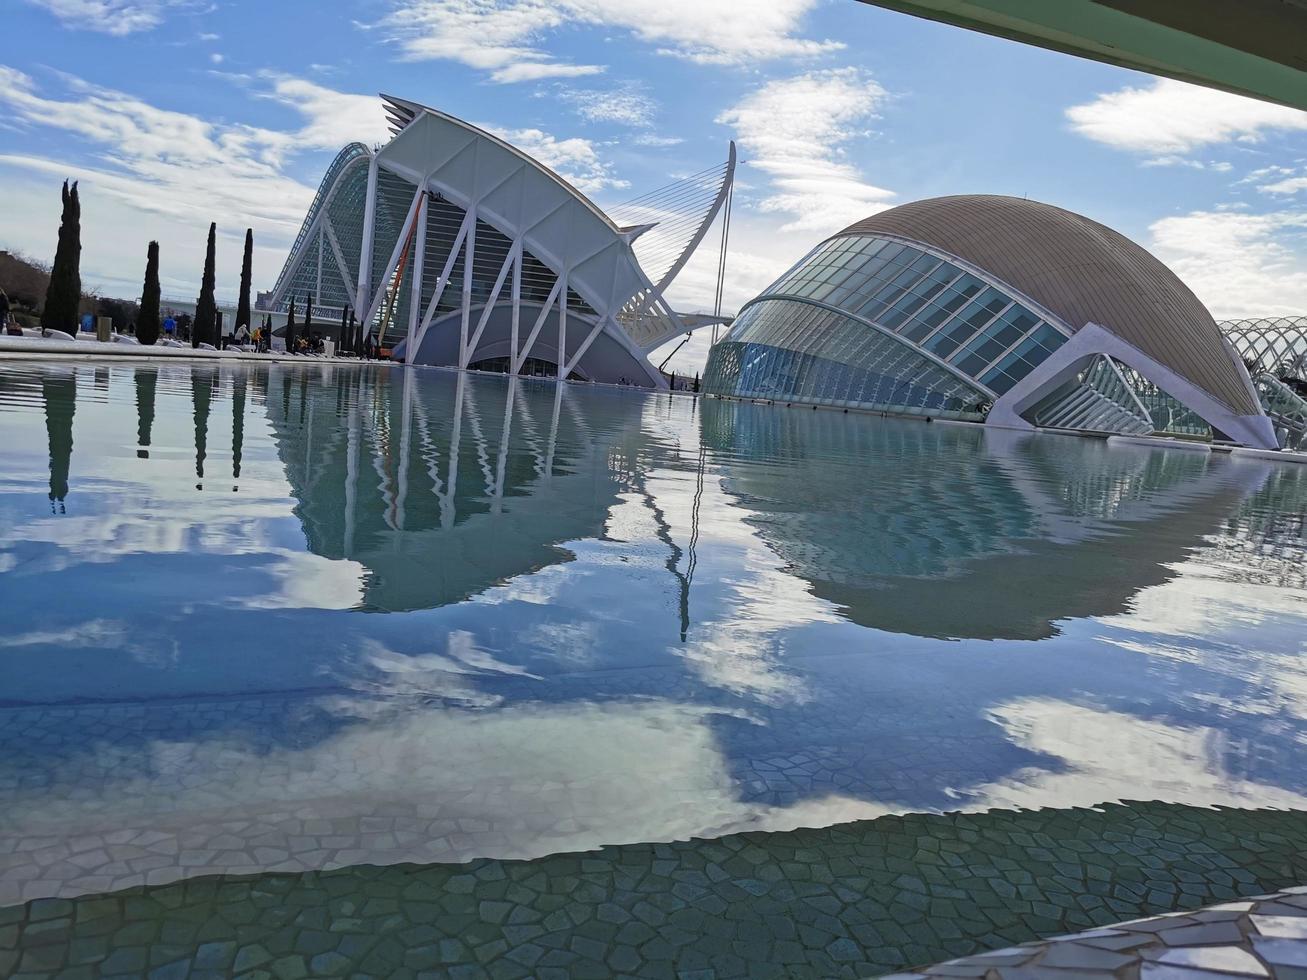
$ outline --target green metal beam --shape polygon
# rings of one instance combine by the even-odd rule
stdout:
[[[1307,0],[1098,0],[860,0],[884,8],[1099,61],[1307,110]]]

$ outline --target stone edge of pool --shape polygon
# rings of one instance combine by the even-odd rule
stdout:
[[[527,860],[481,860],[459,865],[361,865],[335,871],[204,877],[71,899],[43,899],[0,910],[0,974],[223,976],[263,969],[270,976],[336,975],[348,972],[407,977],[423,970],[493,978],[640,975],[871,977],[948,961],[934,975],[985,975],[998,961],[953,966],[951,961],[1052,936],[1118,927],[1121,921],[1224,904],[1296,887],[1307,880],[1307,813],[1136,803],[1080,808],[891,816],[819,829],[750,833],[664,844],[633,844]],[[1042,946],[1010,955],[1046,958]]]
[[[1307,886],[1301,886],[1187,912],[1177,912],[991,951],[914,970],[887,975],[882,980],[927,980],[931,977],[969,977],[1003,979],[1010,976],[1085,977],[1156,977],[1160,980],[1183,980],[1187,977],[1302,977],[1307,970]]]

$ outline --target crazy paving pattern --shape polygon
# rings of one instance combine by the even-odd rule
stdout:
[[[0,975],[21,977],[292,978],[315,976],[518,978],[637,976],[658,978],[867,977],[1142,916],[1195,908],[1307,882],[1307,815],[1295,812],[1206,809],[1160,804],[1129,804],[1087,809],[893,816],[817,830],[739,834],[708,841],[630,845],[526,861],[479,861],[461,865],[398,866],[242,877],[215,876],[72,899],[48,898],[0,910]]]
[[[1199,911],[1144,919],[951,961],[917,972],[896,974],[885,980],[926,980],[930,977],[969,977],[981,980],[1020,980],[1038,975],[1053,980],[1091,977],[1130,980],[1218,980],[1222,977],[1299,978],[1307,975],[1307,886],[1219,905]]]

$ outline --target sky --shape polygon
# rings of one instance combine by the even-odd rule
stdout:
[[[344,143],[389,138],[377,94],[384,92],[436,107],[513,140],[607,209],[725,160],[730,139],[740,147],[723,308],[737,310],[819,241],[856,220],[910,200],[955,193],[1006,193],[1057,204],[1110,225],[1153,251],[1187,282],[1218,318],[1307,313],[1307,113],[995,39],[847,0],[227,0],[3,0],[6,44],[0,54],[0,246],[48,261],[54,253],[63,178],[81,182],[83,286],[114,296],[138,296],[149,239],[159,240],[164,297],[191,298],[197,293],[208,223],[218,222],[218,293],[235,297],[244,229],[255,229],[255,288],[271,288],[325,169]],[[678,310],[712,310],[719,239],[712,233],[668,293]],[[693,372],[706,357],[707,334],[697,334],[668,367]]]

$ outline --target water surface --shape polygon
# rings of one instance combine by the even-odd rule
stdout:
[[[209,873],[516,857],[758,829],[788,829],[893,813],[1091,805],[1129,799],[1254,808],[1307,808],[1307,540],[1307,468],[1184,451],[1119,448],[1088,440],[386,367],[8,365],[0,374],[0,905]]]

